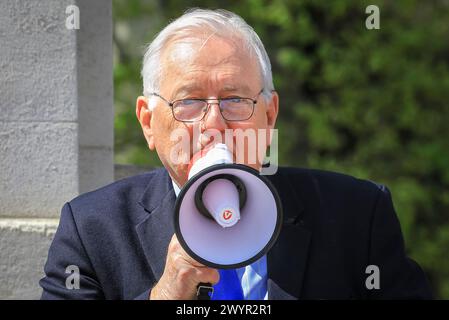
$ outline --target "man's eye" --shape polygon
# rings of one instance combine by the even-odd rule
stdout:
[[[242,100],[242,98],[238,97],[229,97],[231,98],[226,98],[226,101],[233,103],[240,103]]]
[[[202,102],[197,101],[199,100],[195,100],[185,99],[187,100],[183,100],[182,103],[185,106],[197,105]]]

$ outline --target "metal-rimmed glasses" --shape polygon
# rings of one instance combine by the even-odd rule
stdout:
[[[235,96],[225,98],[209,99],[199,99],[195,98],[189,99],[183,99],[175,100],[171,102],[166,99],[157,93],[154,92],[149,94],[158,97],[165,101],[169,107],[171,107],[173,116],[177,121],[186,122],[194,122],[203,120],[209,109],[210,105],[214,104],[218,104],[220,112],[223,117],[226,121],[244,121],[250,119],[254,112],[254,108],[257,103],[257,98],[265,89],[261,89],[255,98],[247,98]],[[212,100],[218,102],[209,102]]]

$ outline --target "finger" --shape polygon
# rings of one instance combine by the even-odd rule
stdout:
[[[196,269],[196,278],[197,278],[199,282],[206,283],[210,283],[214,285],[218,283],[220,279],[220,276],[218,270],[210,268],[198,268],[200,269]]]

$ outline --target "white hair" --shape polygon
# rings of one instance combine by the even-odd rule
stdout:
[[[247,24],[241,17],[234,13],[222,9],[216,10],[208,10],[195,8],[187,11],[180,17],[169,24],[164,28],[146,48],[143,60],[143,65],[141,73],[143,80],[143,94],[148,97],[151,93],[158,92],[162,75],[161,56],[166,45],[172,41],[181,39],[198,37],[198,30],[203,36],[205,32],[210,32],[228,38],[235,36],[243,40],[248,52],[256,55],[260,69],[265,98],[271,97],[271,93],[274,88],[272,77],[271,66],[269,58],[262,42],[252,27]]]

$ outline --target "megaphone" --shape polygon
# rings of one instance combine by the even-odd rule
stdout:
[[[175,205],[174,227],[177,238],[184,250],[197,261],[207,266],[219,269],[227,269],[244,267],[259,259],[268,252],[275,242],[280,232],[282,221],[282,210],[279,195],[269,180],[263,176],[256,170],[248,166],[233,163],[231,154],[225,144],[217,144],[200,157],[193,157],[189,171],[189,179],[178,195]]]

